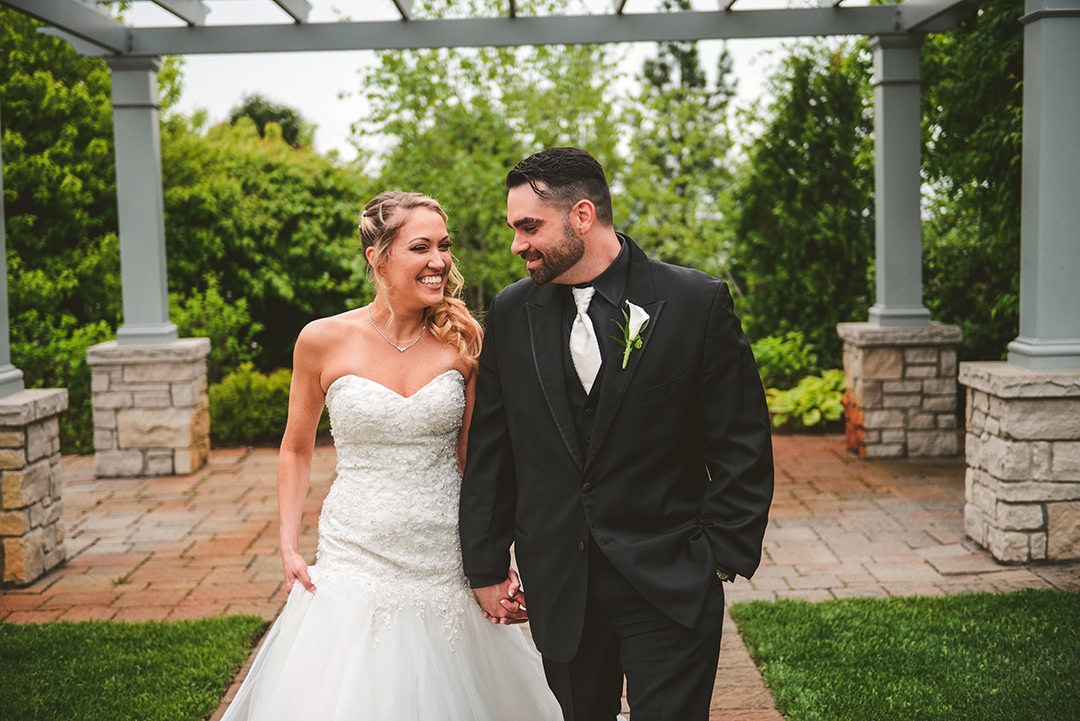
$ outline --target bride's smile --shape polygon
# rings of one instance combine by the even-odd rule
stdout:
[[[388,262],[380,264],[379,272],[385,283],[390,302],[395,314],[418,310],[435,305],[442,299],[448,277],[453,266],[450,248],[452,244],[442,217],[434,211],[426,208],[417,208],[410,212],[391,248]]]

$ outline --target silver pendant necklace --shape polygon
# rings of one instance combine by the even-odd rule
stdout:
[[[420,333],[412,343],[403,347],[398,345],[389,339],[378,327],[372,318],[369,305],[367,308],[367,312],[369,320],[376,331],[386,342],[402,353],[409,349],[418,343],[422,336],[426,328],[422,326]]]

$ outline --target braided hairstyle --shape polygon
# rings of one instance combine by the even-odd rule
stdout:
[[[365,258],[370,247],[375,249],[369,261],[368,277],[385,299],[389,288],[377,268],[390,260],[392,247],[411,211],[421,207],[435,212],[445,221],[448,216],[437,200],[422,194],[392,190],[381,193],[366,204],[360,218],[359,231]],[[476,368],[481,345],[483,331],[460,298],[465,280],[454,263],[451,267],[441,302],[424,310],[424,319],[430,332],[441,344],[457,346],[460,356],[469,367]]]

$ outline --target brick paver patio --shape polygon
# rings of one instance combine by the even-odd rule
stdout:
[[[0,621],[15,623],[90,619],[135,620],[196,618],[219,614],[254,613],[273,620],[286,600],[277,553],[276,470],[277,454],[275,449],[214,450],[207,468],[190,476],[144,479],[95,479],[90,457],[64,457],[64,499],[69,561],[28,588],[0,591]],[[729,587],[728,602],[761,598],[795,597],[813,601],[854,596],[935,595],[978,591],[999,592],[1031,587],[1080,591],[1080,565],[1003,566],[963,535],[964,461],[867,461],[846,453],[838,436],[776,436],[777,484],[761,567],[752,580],[741,579]],[[781,721],[780,717],[732,621],[727,618],[712,718],[736,721]],[[316,448],[311,488],[304,514],[301,550],[313,559],[318,511],[334,476],[334,448]]]

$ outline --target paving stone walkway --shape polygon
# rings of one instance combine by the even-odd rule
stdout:
[[[64,511],[69,561],[28,588],[0,591],[0,621],[15,623],[92,619],[137,620],[197,618],[218,614],[258,614],[272,621],[286,600],[277,553],[276,450],[270,449],[213,450],[208,466],[194,475],[136,480],[95,479],[90,457],[64,457]],[[980,591],[999,592],[1031,587],[1080,591],[1080,565],[1003,566],[963,535],[964,461],[865,461],[847,453],[839,436],[776,436],[777,485],[761,568],[751,581],[741,579],[728,587],[728,601],[793,597],[814,601],[855,596],[936,595]],[[782,721],[733,623],[727,617],[711,718],[735,721]],[[328,445],[316,449],[301,538],[301,550],[309,559],[314,557],[318,511],[334,477],[335,450]]]

